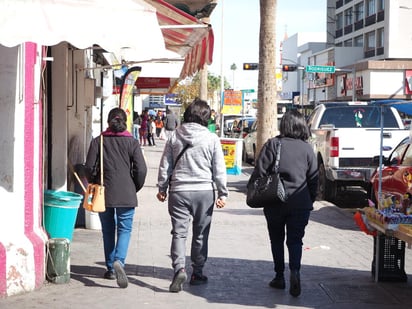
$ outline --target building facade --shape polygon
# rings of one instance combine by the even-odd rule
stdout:
[[[305,55],[298,52],[299,63],[303,65],[334,66],[337,70],[333,73],[309,73],[302,79],[303,85],[298,86],[308,91],[303,93],[303,101],[312,104],[323,101],[363,100],[386,99],[411,99],[412,80],[412,57],[410,51],[412,47],[412,29],[410,25],[412,2],[407,0],[327,0],[326,49],[319,51],[307,51]],[[287,52],[285,47],[283,53]]]

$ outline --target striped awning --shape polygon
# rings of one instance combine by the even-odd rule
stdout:
[[[165,41],[165,45],[167,49],[176,53],[184,58],[184,64],[180,76],[181,79],[194,74],[198,71],[203,68],[205,64],[212,64],[214,39],[212,27],[208,24],[203,22],[195,17],[163,0],[144,0],[157,10],[157,15],[160,27]]]

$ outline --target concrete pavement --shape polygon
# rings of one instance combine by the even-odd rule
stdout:
[[[250,209],[245,202],[245,185],[252,170],[250,166],[244,167],[242,175],[228,175],[230,194],[227,207],[223,209],[215,209],[209,244],[209,258],[204,270],[209,279],[209,284],[201,286],[190,286],[187,282],[182,292],[176,294],[167,291],[173,274],[169,254],[171,237],[170,232],[171,228],[166,203],[159,203],[156,198],[157,168],[165,141],[157,141],[157,147],[144,147],[148,165],[148,175],[145,187],[138,195],[139,200],[126,267],[129,283],[127,290],[118,288],[115,281],[106,280],[101,277],[105,271],[101,235],[100,231],[81,228],[75,230],[71,247],[71,281],[65,284],[45,283],[40,290],[0,300],[0,308],[149,308],[305,308],[412,308],[412,250],[405,249],[405,270],[408,275],[408,282],[375,282],[371,274],[371,264],[373,252],[373,239],[359,230],[352,218],[352,209],[341,209],[327,202],[316,202],[305,236],[301,275],[302,295],[296,299],[289,295],[288,272],[286,290],[274,290],[267,285],[274,275],[266,223],[261,209]],[[190,270],[190,260],[188,256],[186,269]]]

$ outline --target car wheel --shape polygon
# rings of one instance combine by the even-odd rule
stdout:
[[[318,174],[319,178],[318,185],[318,194],[317,199],[320,200],[333,201],[336,199],[337,191],[337,186],[336,182],[328,180],[326,176],[326,173],[325,168],[323,162],[321,162],[320,164],[319,162]]]
[[[243,144],[242,155],[242,160],[244,163],[248,163],[247,153],[246,152],[245,148],[245,144]]]
[[[252,162],[254,166],[256,163],[256,158],[257,160],[256,155],[256,147],[257,146],[253,145],[253,158]]]

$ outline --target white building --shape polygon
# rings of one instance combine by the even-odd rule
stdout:
[[[412,59],[410,51],[412,47],[412,29],[409,24],[412,16],[412,2],[408,0],[327,0],[327,23],[326,44],[327,48],[321,51],[308,49],[306,55],[302,57],[301,45],[288,49],[288,44],[284,44],[283,54],[288,54],[296,52],[296,60],[300,55],[300,65],[334,66],[337,70],[331,74],[321,72],[306,75],[302,89],[309,89],[303,92],[303,101],[315,104],[320,101],[349,100],[398,99],[411,99],[412,90]],[[304,59],[308,60],[305,64]]]

